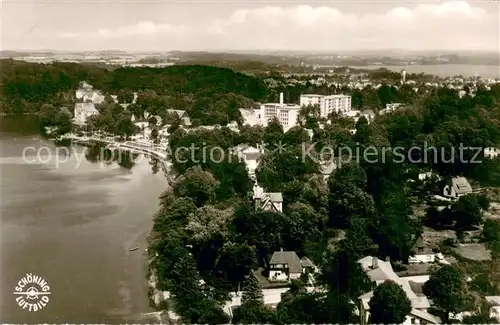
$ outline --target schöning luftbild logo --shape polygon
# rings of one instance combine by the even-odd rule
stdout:
[[[50,287],[46,281],[42,277],[29,273],[28,273],[18,282],[14,289],[13,294],[17,296],[16,299],[17,304],[23,309],[26,309],[31,312],[35,312],[40,310],[46,306],[49,301],[50,291]]]

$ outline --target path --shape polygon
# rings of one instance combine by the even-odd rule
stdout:
[[[161,163],[162,169],[166,174],[168,170],[168,163],[167,159],[168,157],[166,148],[156,145],[149,143],[141,143],[130,141],[120,142],[115,140],[113,136],[107,137],[99,137],[94,135],[89,137],[85,136],[79,136],[72,134],[68,134],[60,137],[62,139],[67,139],[73,141],[71,142],[79,143],[100,142],[119,149],[130,150],[134,150],[147,155],[150,155],[158,159]]]

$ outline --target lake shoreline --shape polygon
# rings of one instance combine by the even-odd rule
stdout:
[[[82,151],[86,149],[76,145],[75,153],[68,161],[57,166],[52,159],[47,163],[25,164],[20,152],[26,147],[47,147],[55,153],[55,144],[52,140],[41,142],[42,136],[35,131],[15,133],[6,126],[1,134],[2,162],[4,190],[2,204],[4,237],[2,241],[3,262],[8,267],[2,276],[2,285],[7,288],[18,281],[19,275],[31,270],[46,279],[55,293],[46,308],[37,314],[28,314],[19,307],[7,291],[2,296],[2,320],[7,323],[108,323],[112,324],[135,323],[157,323],[158,319],[150,305],[148,297],[148,277],[149,261],[145,251],[148,247],[147,239],[153,225],[153,217],[157,210],[159,199],[170,183],[163,175],[155,175],[147,159],[136,162],[129,173],[115,163],[103,167],[85,158],[80,165],[77,155],[83,156]],[[140,250],[128,252],[130,248],[138,246]],[[19,178],[31,180],[29,182],[19,182]]]

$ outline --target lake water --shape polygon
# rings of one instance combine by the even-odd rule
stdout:
[[[441,64],[439,65],[418,65],[396,66],[373,65],[367,66],[350,66],[351,68],[366,69],[373,69],[386,68],[393,71],[399,72],[403,69],[407,71],[407,73],[423,73],[435,75],[441,77],[445,77],[458,75],[462,75],[465,77],[480,76],[483,78],[500,78],[500,66],[496,65],[477,65],[455,64]]]
[[[0,174],[2,185],[0,194],[1,222],[1,291],[0,302],[2,323],[112,323],[153,322],[139,315],[152,311],[149,306],[146,277],[147,263],[145,255],[146,238],[152,228],[152,217],[157,210],[159,196],[167,187],[167,181],[162,172],[154,174],[148,159],[139,158],[131,169],[121,167],[115,162],[108,164],[91,162],[84,157],[85,147],[73,147],[67,162],[57,165],[55,159],[48,160],[49,152],[55,153],[56,147],[50,142],[19,128],[15,128],[3,118],[0,127]],[[19,280],[28,272],[44,278],[49,284],[51,293],[47,305],[37,312],[30,312],[19,307],[13,292]],[[37,158],[36,150],[46,147]],[[67,160],[61,150],[60,160]],[[133,251],[128,249],[137,246],[141,249]]]

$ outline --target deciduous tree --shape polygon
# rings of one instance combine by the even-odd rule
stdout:
[[[375,288],[373,295],[369,303],[371,319],[371,323],[378,324],[400,324],[404,322],[407,315],[411,312],[412,308],[411,302],[407,295],[400,285],[392,281],[386,281]]]
[[[202,170],[198,165],[187,170],[185,174],[180,177],[173,186],[174,192],[177,196],[184,197],[190,197],[194,200],[195,204],[199,207],[214,200],[216,195],[216,189],[218,185],[218,181],[213,177],[211,173]]]
[[[449,313],[457,313],[463,311],[466,305],[467,297],[467,287],[464,278],[457,269],[451,266],[445,265],[438,270],[432,273],[429,280],[424,285],[423,290],[425,295],[432,299],[436,306],[445,312],[446,318]]]

